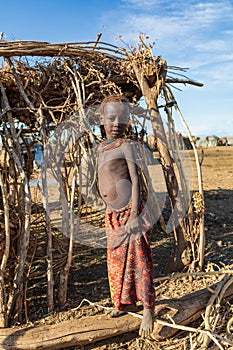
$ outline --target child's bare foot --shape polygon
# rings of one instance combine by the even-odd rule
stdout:
[[[152,333],[154,326],[154,310],[148,309],[144,309],[143,312],[143,317],[139,332],[139,334],[142,338],[146,338],[149,337],[150,333]]]
[[[114,318],[114,317],[118,317],[127,313],[128,312],[137,312],[137,307],[136,303],[131,304],[125,305],[122,308],[122,310],[112,309],[108,311],[107,312],[108,315]]]

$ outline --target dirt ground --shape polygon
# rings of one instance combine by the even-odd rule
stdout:
[[[205,250],[205,271],[212,270],[218,270],[228,266],[233,263],[233,182],[233,146],[198,149],[198,154],[203,156],[202,169],[205,204],[205,231],[206,235]],[[87,299],[92,302],[106,307],[112,306],[109,294],[106,265],[106,249],[89,247],[76,243],[75,252],[69,280],[68,301],[62,309],[56,304],[56,312],[47,316],[44,307],[45,280],[36,290],[37,297],[34,303],[30,302],[28,308],[28,320],[33,324],[45,323],[49,324],[75,318],[79,318],[104,312],[99,308],[91,306],[86,303],[79,307],[83,299]],[[157,300],[169,298],[175,298],[210,285],[222,277],[216,276],[203,276],[192,279],[183,278],[174,280],[169,279],[161,283],[155,283]],[[166,349],[166,347],[153,343],[147,344],[139,338],[137,332],[133,332],[93,344],[82,346],[70,347],[69,350],[92,349]],[[166,234],[160,230],[153,233],[151,244],[153,252],[155,272],[155,279],[164,276],[164,268],[171,251],[173,240],[172,234]],[[59,253],[63,257],[63,249],[58,240]],[[54,271],[59,271],[59,264]],[[173,345],[178,349],[175,340]]]

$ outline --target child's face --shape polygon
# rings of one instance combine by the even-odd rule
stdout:
[[[128,125],[129,119],[129,113],[130,115],[129,107],[126,103],[122,102],[109,102],[105,105],[104,110],[104,115],[100,116],[102,117],[102,123],[103,123],[107,139],[118,138],[123,136]]]

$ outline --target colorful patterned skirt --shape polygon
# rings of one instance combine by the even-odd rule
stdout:
[[[108,274],[111,296],[114,305],[117,310],[121,310],[123,305],[131,304],[137,301],[141,301],[144,308],[149,309],[154,309],[155,292],[153,285],[153,271],[152,254],[150,246],[144,238],[143,233],[147,235],[149,242],[149,237],[151,233],[151,224],[149,212],[146,206],[141,206],[140,211],[140,232],[130,234],[126,232],[125,227],[130,215],[131,203],[128,206],[116,211],[108,207],[106,211],[105,224],[106,222],[107,245],[107,256]]]

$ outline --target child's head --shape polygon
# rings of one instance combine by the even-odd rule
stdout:
[[[125,96],[119,95],[110,95],[101,102],[100,109],[100,115],[101,123],[104,128],[106,138],[109,139],[122,137],[124,134],[129,122],[130,111],[130,107],[129,102]]]

